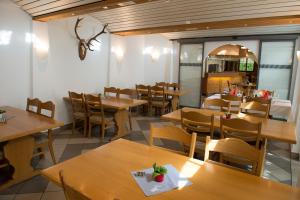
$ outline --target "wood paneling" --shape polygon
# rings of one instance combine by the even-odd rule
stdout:
[[[106,11],[122,7],[123,8],[127,7],[126,3],[131,2],[127,0],[111,0],[103,1],[105,0],[100,1],[90,0],[85,0],[83,4],[77,5],[77,3],[67,4],[63,6],[57,6],[59,7],[56,6],[61,4],[54,3],[47,7],[48,6],[43,6],[41,11],[37,8],[28,10],[25,10],[30,14],[32,15],[34,20],[42,21],[46,21],[68,17],[92,13],[102,11]],[[135,5],[149,2],[149,0],[134,0]],[[122,3],[126,5],[122,6],[121,5]],[[155,1],[157,0],[153,0],[151,1]]]
[[[300,0],[255,0],[251,1],[247,0],[171,0],[104,0],[28,0],[14,0],[18,5],[32,16],[34,20],[45,21],[78,15],[89,14],[96,18],[103,24],[108,23],[110,32],[119,35],[134,35],[158,33],[168,33],[167,37],[173,39],[180,37],[184,34],[184,38],[198,37],[201,35],[210,36],[211,30],[223,30],[215,33],[221,35],[229,35],[237,31],[245,33],[244,29],[248,29],[252,27],[263,27],[259,34],[273,33],[273,29],[268,26],[276,26],[277,33],[295,32],[299,31],[300,19]],[[135,5],[119,6],[118,3],[135,2]],[[278,27],[284,25],[295,25],[293,26],[287,26],[283,30]],[[228,29],[232,29],[232,32],[227,33]]]

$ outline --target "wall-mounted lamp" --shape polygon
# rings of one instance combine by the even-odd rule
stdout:
[[[151,55],[153,61],[158,61],[160,56],[160,52],[157,50],[156,50],[152,52]]]
[[[298,49],[297,54],[298,61],[300,61],[300,49],[299,51]]]
[[[115,54],[117,61],[120,62],[123,60],[124,55],[124,51],[120,46],[118,47],[112,47],[111,52]]]

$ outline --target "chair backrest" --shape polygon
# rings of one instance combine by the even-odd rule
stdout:
[[[184,111],[182,108],[181,110],[181,122],[182,128],[188,132],[192,132],[203,133],[203,132],[208,130],[210,134],[211,137],[213,137],[214,129],[214,115],[205,115],[201,113],[194,111]]]
[[[151,100],[160,100],[165,101],[166,96],[165,95],[165,88],[157,86],[154,86],[150,87],[150,96]]]
[[[104,97],[111,97],[109,96],[113,97],[117,97],[118,95],[118,93],[119,89],[114,87],[104,87]]]
[[[249,102],[242,108],[245,110],[246,114],[256,116],[256,117],[267,118],[269,117],[270,106],[272,105],[268,104],[264,104],[259,102],[253,101]]]
[[[180,88],[179,84],[177,83],[167,83],[166,86],[166,88],[175,90],[179,90]]]
[[[170,140],[177,141],[184,144],[185,146],[189,146],[190,148],[189,154],[188,155],[189,157],[193,157],[195,149],[196,141],[197,136],[196,133],[188,134],[184,129],[174,126],[170,126],[156,127],[152,124],[151,123],[150,131],[150,135],[149,142],[152,147],[154,139],[155,138],[167,139]]]
[[[220,118],[220,125],[221,137],[224,138],[232,137],[241,139],[245,141],[246,142],[255,142],[255,145],[258,149],[261,139],[261,132],[262,122],[257,123],[253,123],[248,121],[244,119],[237,118],[231,119],[225,119],[222,115]]]
[[[206,139],[206,145],[205,152],[204,161],[208,162],[213,162],[217,163],[217,162],[210,160],[210,155],[209,157],[210,152],[216,152],[232,156],[245,160],[252,165],[251,171],[245,170],[241,170],[248,173],[250,173],[259,176],[260,176],[261,169],[263,164],[264,150],[265,149],[257,149],[240,139],[236,138],[228,138],[217,140],[211,140],[209,136]],[[235,168],[240,170],[242,169],[239,168]],[[227,165],[219,163],[222,165]],[[230,167],[233,168],[235,167]]]
[[[164,88],[168,86],[166,85],[169,83],[163,82],[156,82],[155,86],[164,87]]]
[[[53,119],[55,114],[55,105],[52,101],[48,101],[46,102],[41,102],[38,110],[38,114],[48,117]]]
[[[26,111],[36,113],[38,113],[39,108],[41,101],[37,98],[32,99],[28,98],[27,97],[27,102]]]
[[[78,112],[83,112],[85,113],[86,111],[85,106],[84,97],[83,93],[78,93],[69,91],[69,97],[71,102],[73,113]]]
[[[217,110],[225,112],[230,112],[230,101],[228,101],[221,99],[207,99],[209,98],[205,99],[204,104],[204,108],[213,110]]]
[[[127,89],[119,89],[118,94],[118,98],[124,98],[122,97],[131,98],[135,98],[136,94],[136,91],[135,90],[126,88]]]
[[[145,86],[147,85],[138,84],[140,85],[136,85],[136,90],[137,98],[140,99],[148,100],[150,96],[150,86]]]
[[[221,99],[225,100],[230,102],[230,112],[233,113],[239,113],[240,111],[240,106],[242,102],[243,98],[243,97],[236,96],[230,95],[221,95]]]
[[[100,116],[103,121],[104,121],[104,111],[101,99],[101,94],[100,94],[97,96],[89,94],[85,94],[84,97],[85,97],[85,101],[87,113],[89,117],[94,116]]]
[[[63,190],[65,195],[66,200],[92,200],[74,189],[68,184],[66,182],[64,176],[63,171],[59,171],[59,175],[60,181],[62,185]]]

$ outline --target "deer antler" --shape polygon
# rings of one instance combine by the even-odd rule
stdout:
[[[88,40],[87,45],[87,46],[90,51],[94,51],[89,47],[92,46],[93,46],[92,41],[96,41],[99,42],[96,38],[101,35],[101,34],[106,33],[105,30],[107,28],[108,24],[105,24],[101,32],[97,34],[93,37]]]
[[[74,30],[75,32],[75,34],[78,40],[81,40],[81,38],[80,38],[78,33],[77,30],[79,24],[82,19],[83,21],[83,18],[78,18],[76,22]]]

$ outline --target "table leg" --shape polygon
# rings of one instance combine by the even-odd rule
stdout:
[[[4,154],[10,165],[14,167],[14,171],[12,179],[6,183],[0,186],[0,190],[8,187],[12,185],[25,180],[39,174],[39,170],[34,170],[31,165],[31,160],[33,155],[34,147],[34,138],[30,136],[26,137],[25,137],[10,141],[4,146]]]
[[[128,110],[124,109],[123,110],[119,110],[114,114],[114,118],[117,128],[117,132],[116,136],[115,136],[110,140],[114,140],[122,137],[128,134],[128,129],[126,125],[129,120],[129,115]]]
[[[173,96],[172,100],[171,104],[172,102],[172,111],[174,111],[178,109],[179,101],[179,96]]]

